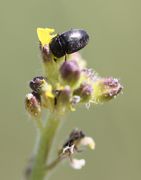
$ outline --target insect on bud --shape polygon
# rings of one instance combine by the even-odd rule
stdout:
[[[61,76],[63,80],[68,82],[69,84],[73,84],[77,82],[78,82],[78,81],[80,78],[81,71],[79,66],[77,62],[75,60],[71,60],[69,61],[65,61],[62,65],[60,69]]]
[[[84,102],[86,102],[90,100],[92,96],[93,90],[93,89],[92,85],[87,83],[82,83],[84,84],[81,84],[79,88],[74,91],[75,96],[76,95],[79,95],[81,97],[81,101]]]
[[[38,94],[35,92],[31,93],[30,93],[26,95],[25,102],[25,107],[28,112],[32,117],[36,118],[40,117],[41,113],[41,102],[39,94]]]
[[[94,94],[93,94],[95,102],[102,102],[107,101],[115,97],[120,93],[123,88],[119,82],[118,79],[117,79],[110,77],[108,78],[103,78],[99,79],[95,82],[93,88],[94,86]]]

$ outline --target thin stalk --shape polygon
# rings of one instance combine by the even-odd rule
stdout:
[[[60,122],[60,118],[56,116],[52,115],[47,121],[47,122],[43,130],[41,131],[40,136],[36,149],[34,156],[35,157],[29,180],[43,180],[46,174],[47,176],[48,174],[48,172],[46,168],[46,164],[48,160],[50,151],[51,149],[52,143],[53,141],[57,130]]]
[[[57,158],[52,162],[48,165],[47,164],[46,168],[47,172],[49,170],[55,169],[54,168],[64,159],[59,157]]]

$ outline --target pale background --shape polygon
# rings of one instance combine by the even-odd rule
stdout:
[[[20,180],[22,176],[22,172],[33,147],[35,136],[35,131],[24,109],[24,95],[29,92],[28,81],[33,77],[41,74],[41,63],[36,32],[36,27],[53,27],[59,32],[67,30],[71,28],[84,28],[89,32],[90,38],[89,45],[81,52],[88,62],[89,67],[93,67],[102,76],[114,76],[120,78],[124,88],[124,94],[120,96],[115,100],[100,106],[92,107],[88,110],[82,108],[70,116],[64,126],[58,139],[60,144],[73,127],[79,127],[95,138],[96,144],[96,151],[86,151],[79,156],[87,159],[87,165],[83,170],[79,171],[72,170],[67,163],[59,167],[52,176],[51,180],[62,180],[60,179],[75,180],[79,179],[84,180],[137,180],[141,179],[141,84],[141,0],[135,0],[55,0],[14,0],[10,1],[6,0],[0,0],[0,93],[0,180]]]

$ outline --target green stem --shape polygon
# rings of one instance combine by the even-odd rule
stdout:
[[[52,115],[47,121],[46,125],[42,132],[40,133],[40,137],[37,146],[36,151],[34,155],[35,158],[34,161],[31,173],[29,180],[43,180],[46,174],[47,176],[48,172],[46,168],[46,164],[49,157],[49,155],[54,138],[60,122],[60,118],[54,115]]]

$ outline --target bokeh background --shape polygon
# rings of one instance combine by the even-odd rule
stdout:
[[[106,180],[137,180],[141,179],[141,84],[141,10],[141,0],[89,0],[85,1],[81,0],[15,0],[11,1],[5,0],[1,0],[0,3],[0,180],[17,180],[21,179],[24,167],[26,166],[27,160],[31,153],[35,140],[35,130],[24,109],[24,100],[25,94],[29,92],[28,81],[33,77],[42,73],[40,54],[38,48],[38,41],[36,31],[36,27],[54,27],[58,33],[72,28],[85,28],[89,33],[90,39],[89,45],[81,52],[83,56],[87,61],[89,67],[93,67],[101,76],[113,76],[119,78],[124,86],[124,93],[117,98],[117,99],[103,105],[91,106],[90,110],[86,110],[84,107],[69,116],[58,138],[58,142],[61,144],[73,127],[81,127],[86,133],[94,138],[96,142],[96,150],[93,152],[89,150],[79,155],[87,160],[87,165],[80,171],[76,171],[70,168],[67,163],[60,166],[52,175],[52,180],[59,180],[63,179],[72,180],[80,179],[83,180],[87,179]]]

